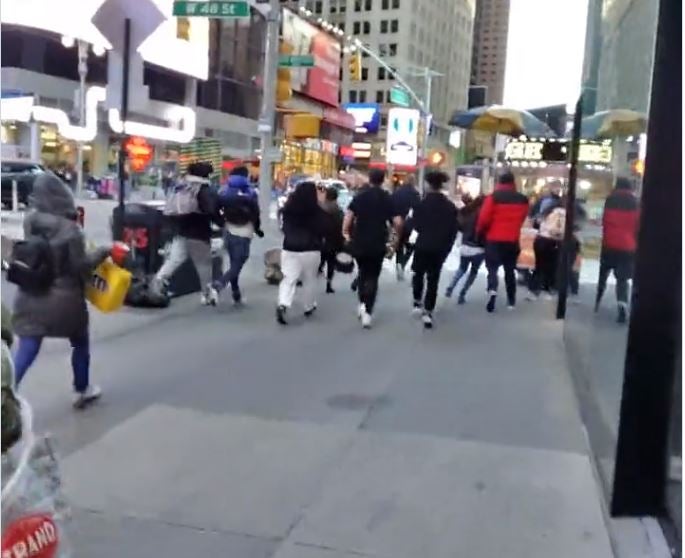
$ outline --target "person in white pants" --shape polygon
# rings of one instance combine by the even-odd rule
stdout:
[[[312,316],[317,307],[315,296],[316,282],[325,227],[325,216],[319,203],[323,203],[325,196],[325,189],[316,187],[315,183],[311,181],[300,182],[289,197],[283,210],[283,226],[284,238],[281,256],[281,270],[284,276],[280,284],[276,319],[282,326],[287,324],[286,315],[294,300],[298,281],[302,281],[302,301],[306,318]]]

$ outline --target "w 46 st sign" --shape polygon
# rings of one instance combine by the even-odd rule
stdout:
[[[176,0],[173,6],[173,15],[179,17],[198,17],[221,18],[232,18],[249,17],[250,13],[247,1],[226,0],[204,1]]]

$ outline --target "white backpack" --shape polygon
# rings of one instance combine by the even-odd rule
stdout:
[[[558,207],[553,210],[550,213],[542,222],[540,230],[540,235],[557,240],[563,239],[565,230],[565,225],[566,213],[565,209],[561,207]]]
[[[168,216],[181,216],[200,212],[198,200],[198,195],[201,188],[207,182],[196,180],[188,180],[186,179],[174,185],[170,190],[167,196],[164,214]]]

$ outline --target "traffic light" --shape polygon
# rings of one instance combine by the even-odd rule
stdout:
[[[350,81],[360,81],[362,77],[362,65],[361,53],[355,52],[356,53],[351,53],[348,62]]]
[[[292,96],[291,81],[291,75],[288,67],[279,67],[277,71],[276,103],[282,103],[289,100]],[[291,55],[294,49],[291,44],[281,39],[279,47],[279,55]]]

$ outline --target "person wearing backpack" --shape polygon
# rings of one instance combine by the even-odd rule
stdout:
[[[231,171],[226,185],[219,193],[218,202],[225,224],[223,241],[230,263],[230,267],[221,277],[214,281],[209,292],[210,300],[218,300],[220,292],[230,284],[234,303],[239,305],[242,301],[242,295],[239,285],[239,276],[250,255],[250,247],[253,236],[263,237],[257,191],[248,181],[249,172],[246,167],[240,166]]]
[[[8,269],[8,280],[17,282],[19,289],[14,302],[12,325],[18,340],[14,361],[16,381],[18,386],[38,355],[44,338],[68,338],[73,349],[71,362],[73,370],[74,407],[81,408],[101,396],[101,389],[90,382],[89,318],[85,295],[86,284],[91,280],[93,270],[110,255],[110,247],[102,247],[87,252],[84,234],[77,220],[77,213],[72,192],[56,175],[45,173],[36,178],[31,199],[32,210],[24,219],[25,240],[16,244]],[[14,268],[22,268],[24,273],[13,273]]]
[[[334,186],[320,186],[318,191],[323,191],[325,196],[324,201],[320,204],[324,212],[324,229],[323,246],[321,252],[321,262],[319,266],[319,274],[323,273],[324,265],[326,268],[326,293],[331,294],[335,293],[332,283],[336,268],[338,254],[343,251],[344,245],[344,239],[342,233],[342,228],[344,217],[344,213],[340,208],[337,201],[338,197],[338,189]]]
[[[218,211],[217,196],[210,184],[209,177],[214,171],[210,162],[194,162],[189,165],[186,175],[170,189],[164,211],[170,222],[174,232],[168,256],[156,275],[152,285],[153,291],[164,292],[169,281],[176,271],[188,258],[192,260],[200,279],[201,291],[201,303],[205,305],[216,304],[219,300],[212,294],[211,233],[211,222],[215,222],[220,228],[223,224]]]

